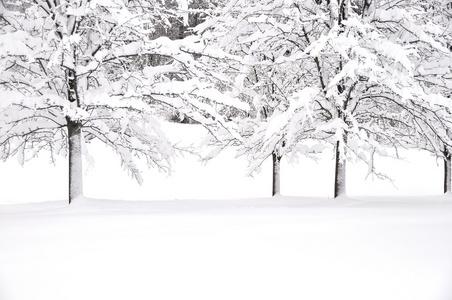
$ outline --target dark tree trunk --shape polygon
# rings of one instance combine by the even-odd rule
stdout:
[[[347,194],[346,193],[346,162],[345,160],[341,160],[340,153],[340,141],[338,141],[335,148],[335,167],[334,198]]]
[[[444,151],[444,193],[449,193],[452,191],[451,182],[451,175],[452,159],[451,155],[447,149],[445,150]]]
[[[73,121],[67,116],[68,140],[69,162],[69,204],[73,202],[77,198],[83,196],[83,182],[82,159],[81,136],[81,125],[79,122]]]
[[[277,153],[273,152],[272,155],[273,172],[272,173],[272,196],[279,195],[280,195],[280,169],[281,155],[280,157]]]

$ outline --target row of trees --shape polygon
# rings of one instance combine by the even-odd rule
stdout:
[[[113,149],[134,178],[141,181],[136,157],[145,157],[149,167],[169,170],[171,156],[179,149],[166,139],[155,117],[163,109],[168,109],[199,123],[208,129],[212,150],[207,158],[212,158],[226,146],[236,146],[239,154],[248,157],[250,173],[256,171],[265,160],[271,157],[273,164],[273,194],[280,193],[279,167],[282,156],[292,161],[301,155],[315,156],[328,147],[335,148],[335,197],[345,194],[346,160],[360,159],[369,166],[369,174],[385,177],[374,166],[374,155],[388,155],[402,148],[418,148],[427,150],[445,162],[445,191],[451,191],[451,129],[452,121],[450,98],[452,57],[448,45],[452,44],[448,28],[449,21],[441,1],[349,0],[233,0],[229,2],[134,0],[64,0],[26,1],[4,0],[0,5],[0,94],[0,155],[3,160],[17,154],[24,161],[36,156],[42,149],[69,156],[69,202],[83,195],[82,174],[82,155],[85,143],[97,138]]]
[[[278,182],[279,162],[282,156],[304,155],[321,151],[325,142],[334,145],[336,155],[334,196],[345,194],[346,159],[357,158],[368,164],[370,173],[385,177],[374,168],[373,159],[374,154],[387,155],[388,148],[413,147],[425,149],[444,159],[448,165],[446,174],[450,174],[450,132],[450,52],[446,46],[449,42],[448,21],[441,11],[441,3],[414,1],[359,1],[333,0],[328,1],[234,1],[201,29],[214,45],[218,45],[223,51],[237,56],[237,64],[229,64],[229,69],[242,96],[251,103],[254,114],[239,121],[244,139],[243,150],[250,158],[252,170],[268,157],[273,157],[275,178],[274,193],[279,193]],[[445,182],[445,190],[450,192],[450,177]]]

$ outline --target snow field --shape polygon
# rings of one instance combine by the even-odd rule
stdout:
[[[134,202],[92,200],[84,205],[69,207],[60,202],[8,206],[0,212],[0,287],[0,299],[10,300],[93,299],[317,299],[391,299],[448,300],[452,295],[452,235],[452,202],[450,198],[420,199],[416,202],[359,200],[345,199],[335,201],[282,197],[274,200],[266,199],[219,201],[176,201]]]

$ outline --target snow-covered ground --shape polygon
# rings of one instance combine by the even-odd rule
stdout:
[[[0,269],[0,300],[199,299],[297,299],[398,300],[405,299],[428,300],[452,300],[452,195],[441,196],[441,165],[424,153],[414,151],[405,153],[406,161],[380,160],[380,164],[395,181],[396,188],[390,183],[363,179],[367,168],[358,164],[351,165],[348,175],[349,198],[331,200],[333,173],[332,154],[327,154],[318,162],[302,159],[295,167],[284,163],[282,171],[282,197],[268,198],[271,189],[270,164],[264,165],[261,172],[252,178],[244,177],[246,164],[243,159],[235,159],[231,150],[203,167],[193,157],[186,155],[175,160],[173,177],[151,171],[144,172],[145,185],[139,186],[123,173],[111,153],[96,145],[89,150],[96,162],[85,174],[85,192],[88,197],[100,199],[153,200],[149,201],[131,201],[91,200],[69,206],[62,200],[66,195],[66,165],[62,159],[49,168],[45,156],[21,169],[13,160],[0,165]],[[165,124],[169,133],[196,139],[192,125]]]
[[[64,202],[1,206],[0,215],[0,300],[44,300],[203,299],[299,299],[396,300],[405,299],[428,300],[452,300],[452,201],[447,197],[389,200],[323,200],[312,198],[285,198],[276,199],[218,200],[137,202],[94,200],[87,204],[68,207]]]

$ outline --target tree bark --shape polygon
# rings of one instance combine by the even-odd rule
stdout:
[[[452,189],[451,177],[452,173],[452,157],[448,150],[444,150],[444,157],[445,155],[444,162],[444,193],[451,193]]]
[[[346,162],[345,160],[341,160],[340,149],[340,141],[338,141],[335,148],[335,167],[334,198],[347,194],[346,193]]]
[[[83,196],[83,182],[82,159],[81,136],[81,126],[80,122],[73,121],[67,116],[68,140],[69,162],[69,205],[77,198]]]
[[[279,195],[281,190],[280,187],[280,166],[281,156],[274,152],[272,154],[273,171],[272,174],[272,196]]]

